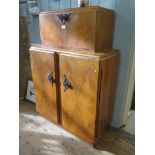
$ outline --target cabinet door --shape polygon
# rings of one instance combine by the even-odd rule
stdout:
[[[61,54],[60,57],[60,66],[61,98],[61,105],[62,125],[64,128],[90,143],[93,143],[95,134],[95,130],[96,110],[97,95],[98,79],[98,62],[96,61],[81,57],[74,57],[66,55]],[[67,88],[67,83],[70,83],[68,90]]]
[[[78,10],[76,11],[64,11],[58,12],[58,11],[50,13],[50,12],[46,14],[42,12],[39,16],[40,25],[40,29],[41,39],[43,43],[47,43],[53,47],[63,48],[67,48],[87,49],[89,50],[94,48],[94,44],[95,24],[95,20],[96,10],[92,9],[88,9],[85,11]],[[64,30],[62,27],[62,23],[58,15],[62,15],[60,14],[70,14],[69,19],[65,24],[66,28]]]
[[[43,115],[46,118],[52,121],[56,122],[58,121],[57,114],[56,94],[55,73],[54,54],[55,53],[36,52],[38,51],[30,51],[31,64],[33,80],[34,84],[35,93],[36,101],[36,105],[37,111]],[[52,85],[52,81],[54,82]]]

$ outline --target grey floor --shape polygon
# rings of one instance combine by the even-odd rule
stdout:
[[[20,100],[20,111],[19,118],[20,122],[19,127],[20,125],[19,133],[20,137],[19,138],[19,149],[20,155],[134,155],[134,149],[135,151],[134,142],[134,136],[128,134],[120,130],[112,129],[114,128],[109,128],[109,129],[101,141],[97,146],[97,149],[94,149],[92,146],[76,137],[68,132],[60,128],[52,123],[48,121],[37,113],[35,110],[35,104],[25,100]]]

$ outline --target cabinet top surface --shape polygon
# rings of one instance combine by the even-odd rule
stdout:
[[[31,44],[30,51],[36,51],[53,53],[54,52],[58,53],[62,55],[64,54],[67,55],[78,56],[85,57],[89,57],[97,59],[100,59],[105,58],[111,56],[115,54],[119,54],[119,51],[116,49],[108,49],[101,52],[95,53],[89,53],[83,50],[75,49],[70,49],[72,48],[66,49],[64,49],[60,48],[62,49],[51,48],[51,47],[40,44]]]
[[[63,9],[50,11],[42,12],[39,13],[41,14],[56,13],[60,12],[73,11],[86,11],[90,10],[95,11],[99,10],[106,11],[114,13],[114,11],[103,7],[95,6],[89,6],[85,7],[81,7],[73,8]]]

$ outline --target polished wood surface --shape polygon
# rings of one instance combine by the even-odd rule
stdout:
[[[79,8],[56,11],[52,11],[48,12],[40,13],[39,17],[40,23],[40,32],[42,43],[46,45],[50,46],[53,48],[62,48],[67,49],[69,48],[80,49],[76,51],[79,52],[83,49],[87,52],[92,53],[102,51],[105,49],[110,49],[112,44],[112,40],[114,24],[114,12],[110,10],[98,7],[87,7],[83,9]],[[69,21],[65,23],[66,28],[62,30],[62,23],[57,15],[62,14],[66,13],[64,14],[70,14],[69,19]]]
[[[103,135],[107,127],[111,122],[112,121],[112,117],[114,105],[117,82],[117,76],[119,64],[119,52],[114,52],[112,56],[107,59],[103,59],[100,63],[99,83],[98,94],[98,105],[96,130],[96,138],[95,142],[97,142]]]
[[[110,55],[110,58],[113,53],[113,52],[117,51],[114,49],[109,49],[105,50],[101,51],[103,52],[99,51],[96,53],[89,53],[85,51],[87,50],[82,50],[81,48],[80,52],[76,52],[78,51],[75,49],[71,49],[73,48],[69,49],[65,50],[66,49],[58,48],[56,49],[52,48],[49,46],[41,44],[32,44],[30,50],[42,52],[46,52],[44,53],[49,52],[47,53],[52,52],[56,53],[60,54],[58,53],[63,53],[78,57],[83,57],[95,60],[98,60],[105,59],[105,57],[109,57]]]
[[[37,110],[46,118],[50,120],[55,123],[57,123],[65,129],[81,138],[85,140],[94,146],[104,134],[107,126],[110,124],[112,116],[114,104],[115,95],[117,79],[117,75],[119,63],[119,52],[116,50],[110,50],[106,53],[90,54],[68,52],[58,51],[54,52],[54,51],[36,47],[31,47],[30,52],[31,60],[31,64],[37,104]],[[53,71],[54,71],[56,75],[56,82],[53,88],[47,79],[48,74]],[[64,73],[71,86],[71,87],[64,92]]]
[[[43,116],[52,121],[57,123],[58,122],[57,109],[56,91],[56,87],[55,83],[52,87],[52,85],[48,80],[48,76],[52,71],[54,74],[54,79],[55,77],[55,70],[54,57],[54,53],[47,53],[32,51],[32,50],[30,51],[31,65],[32,73],[34,85],[35,90],[36,104],[37,111],[43,115]]]
[[[99,63],[98,61],[94,61],[89,59],[74,57],[71,55],[69,56],[64,54],[60,54],[60,69],[61,91],[61,95],[62,117],[62,126],[69,131],[91,143],[94,141],[95,129],[96,109],[97,93],[98,73]],[[63,84],[64,80],[64,74],[66,75],[67,79],[71,84],[72,88],[65,91],[64,90]]]
[[[114,14],[111,12],[110,14],[107,10],[101,9],[100,8],[97,12],[96,19],[97,17],[96,22],[97,22],[96,25],[95,46],[95,51],[103,51],[105,49],[110,49],[112,48],[113,34],[114,28],[114,24],[115,20],[114,19]]]
[[[95,28],[95,12],[91,11],[86,11],[88,12],[80,12],[76,13],[72,12],[71,13],[69,22],[66,23],[66,29],[63,29],[61,28],[62,24],[60,20],[57,16],[59,13],[59,12],[52,14],[40,14],[39,18],[40,20],[40,27],[42,43],[45,44],[51,45],[51,47],[56,47],[65,48],[69,47],[70,48],[82,48],[88,50],[93,48],[94,46],[94,41],[93,43],[94,38]],[[68,12],[66,13],[70,13],[71,12]],[[91,17],[91,20],[87,20],[90,19]]]

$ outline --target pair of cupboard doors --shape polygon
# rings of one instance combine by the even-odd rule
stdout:
[[[46,118],[51,121],[59,125],[68,131],[94,145],[97,141],[103,134],[107,125],[109,124],[111,120],[115,93],[119,55],[118,51],[111,50],[107,53],[97,54],[78,54],[67,52],[63,52],[47,50],[41,48],[31,47],[30,52],[31,65],[32,71],[32,75],[34,84],[36,101],[36,110],[40,113]]]

